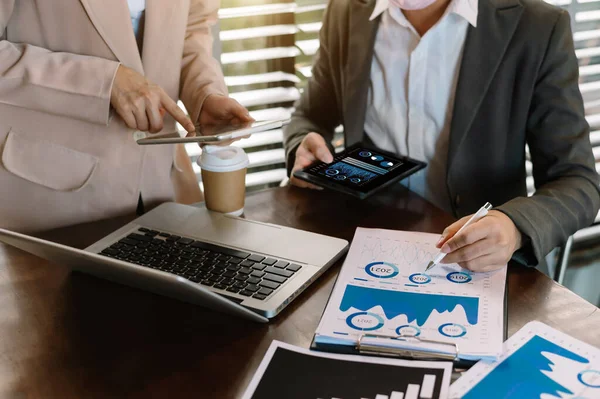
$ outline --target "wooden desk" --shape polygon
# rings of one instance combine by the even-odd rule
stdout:
[[[0,245],[0,397],[88,398],[95,397],[162,397],[233,398],[241,395],[272,340],[276,339],[304,347],[308,347],[339,269],[338,263],[268,325],[256,324],[148,293],[69,271],[12,248]],[[287,188],[267,191],[248,196],[246,210],[248,218],[351,239],[356,226],[439,232],[452,221],[450,217],[418,197],[404,190],[379,196],[363,202],[332,193]],[[511,268],[509,282],[509,333],[513,333],[529,321],[537,319],[596,346],[600,346],[600,313],[597,308],[535,270]],[[80,247],[84,247],[125,223],[129,218],[54,231],[46,235],[57,241]]]

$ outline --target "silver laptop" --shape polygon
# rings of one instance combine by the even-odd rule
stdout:
[[[84,250],[79,250],[6,230],[0,228],[0,241],[59,264],[67,265],[73,269],[113,281],[265,323],[278,313],[347,251],[347,241],[300,230],[233,217],[189,206],[172,203],[165,203],[107,236]]]

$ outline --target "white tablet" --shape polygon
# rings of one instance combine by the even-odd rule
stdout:
[[[197,126],[196,134],[184,131],[180,131],[169,133],[154,134],[146,132],[137,132],[135,137],[137,144],[141,145],[185,143],[218,144],[252,135],[252,134],[279,128],[289,123],[289,119],[284,120],[273,120],[254,122],[242,124],[228,125]]]

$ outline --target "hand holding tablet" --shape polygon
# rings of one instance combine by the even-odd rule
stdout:
[[[391,153],[357,144],[335,155],[331,164],[319,161],[307,167],[294,172],[292,176],[317,186],[327,188],[342,192],[362,199],[366,198],[379,190],[424,168],[426,164],[416,160],[395,155]]]

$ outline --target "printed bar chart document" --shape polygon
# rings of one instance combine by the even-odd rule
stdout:
[[[535,321],[529,323],[504,343],[504,352],[498,360],[493,362],[479,362],[454,383],[451,388],[451,397],[467,399],[483,398],[492,399],[524,398],[539,399],[568,398],[600,398],[600,350],[553,329],[542,323]]]
[[[455,264],[441,264],[424,273],[427,263],[440,252],[434,247],[440,235],[422,233],[358,228],[346,259],[315,335],[314,345],[344,345],[355,348],[360,343],[372,347],[393,347],[419,352],[452,355],[458,353],[458,358],[464,360],[495,359],[501,354],[504,331],[504,303],[506,280],[506,268],[490,273],[472,273]]]
[[[336,399],[358,398],[365,399],[428,399],[447,398],[452,370],[452,363],[446,362],[408,361],[399,359],[377,358],[365,356],[332,354],[312,351],[277,341],[273,341],[245,392],[243,399],[303,399],[307,398]]]

